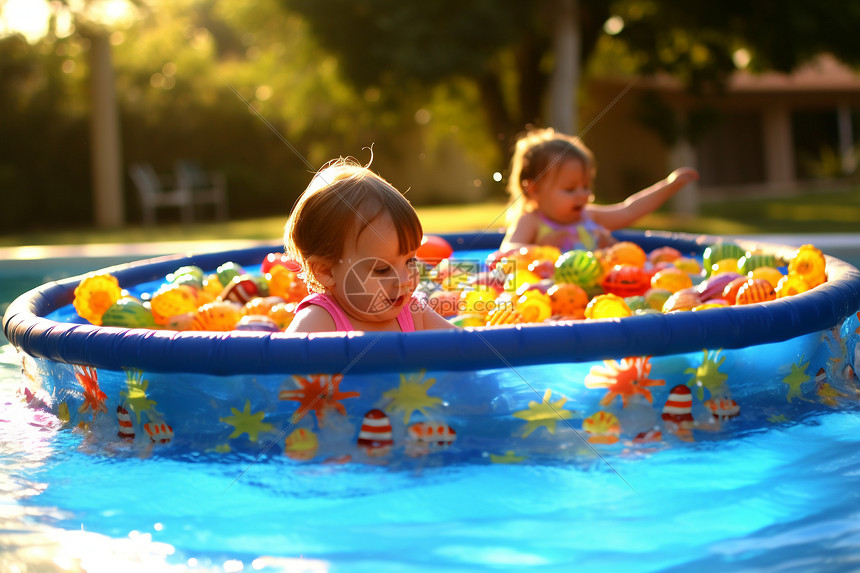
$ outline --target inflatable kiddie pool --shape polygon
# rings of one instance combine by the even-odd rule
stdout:
[[[23,394],[30,403],[48,409],[69,426],[84,428],[98,440],[175,451],[273,451],[298,462],[412,460],[434,455],[441,459],[488,462],[529,459],[568,459],[577,449],[570,449],[570,429],[591,450],[666,445],[758,427],[773,415],[792,415],[809,403],[834,403],[856,390],[860,272],[850,264],[827,257],[827,282],[805,293],[760,304],[552,324],[407,333],[333,333],[302,335],[248,331],[206,332],[92,326],[78,316],[71,304],[81,276],[47,284],[18,297],[4,316],[5,337],[23,353]],[[228,261],[255,269],[274,246],[146,260],[105,269],[133,296],[153,291],[177,268],[193,264],[209,272]],[[714,237],[628,231],[617,236],[649,251],[666,245],[700,261],[706,247],[721,241]],[[452,259],[481,259],[498,246],[500,235],[444,235],[455,250]],[[734,240],[742,248],[789,258],[796,248]],[[569,430],[559,439],[558,428]]]

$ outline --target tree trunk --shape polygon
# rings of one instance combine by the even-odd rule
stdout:
[[[577,127],[577,99],[580,75],[581,41],[578,17],[578,0],[555,0],[552,16],[554,23],[554,40],[555,66],[551,80],[549,110],[550,126],[564,133],[575,134]]]

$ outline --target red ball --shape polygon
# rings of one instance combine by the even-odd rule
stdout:
[[[416,257],[420,260],[431,265],[436,265],[442,260],[449,258],[453,252],[453,248],[444,238],[433,235],[425,235],[422,239],[421,243],[417,251]]]
[[[640,267],[627,264],[615,265],[612,270],[605,277],[601,285],[606,293],[614,294],[623,298],[634,296],[642,295],[651,287],[651,276]]]
[[[266,256],[261,264],[261,273],[264,275],[269,272],[273,266],[282,266],[293,272],[298,272],[301,268],[300,264],[286,254],[274,252],[266,255]]]

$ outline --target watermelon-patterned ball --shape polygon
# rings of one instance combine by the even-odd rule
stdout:
[[[712,265],[717,262],[727,259],[733,259],[738,260],[746,254],[746,251],[737,244],[729,242],[722,242],[708,246],[703,253],[703,263],[706,274],[710,275],[712,270]]]
[[[583,288],[587,288],[600,282],[603,275],[603,268],[601,263],[591,251],[574,250],[563,253],[555,263],[554,279],[556,283],[563,283],[576,284]]]

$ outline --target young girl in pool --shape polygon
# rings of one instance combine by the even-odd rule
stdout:
[[[510,198],[508,213],[509,227],[499,251],[505,252],[528,245],[545,245],[557,247],[563,251],[578,249],[592,250],[608,246],[615,242],[609,232],[627,226],[656,209],[687,184],[698,179],[698,172],[691,168],[681,168],[671,173],[668,177],[616,204],[606,205],[593,205],[592,181],[596,171],[594,158],[590,150],[577,138],[557,133],[550,128],[529,132],[517,142],[512,160],[508,186]]]
[[[304,279],[311,294],[301,302],[287,332],[358,331],[414,331],[454,327],[414,294],[418,281],[416,252],[423,237],[423,229],[416,213],[406,198],[384,179],[353,160],[341,158],[328,163],[317,173],[297,202],[285,226],[285,250],[301,264]]]

